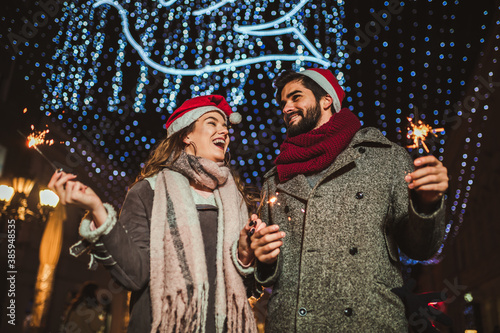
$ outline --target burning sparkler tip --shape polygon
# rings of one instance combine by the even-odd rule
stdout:
[[[423,123],[422,120],[418,120],[416,125],[411,117],[407,117],[410,124],[408,127],[408,131],[407,138],[414,141],[412,145],[407,146],[407,148],[419,148],[420,143],[428,154],[429,150],[425,142],[426,138],[428,137],[429,133],[437,137],[436,133],[440,132],[444,132],[444,128],[440,128],[434,129],[429,125]]]

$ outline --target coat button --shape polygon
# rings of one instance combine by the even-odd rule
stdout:
[[[359,252],[358,251],[357,247],[353,247],[349,249],[349,252],[351,255],[355,255]]]
[[[353,309],[351,308],[347,308],[344,310],[344,314],[348,317],[352,316],[353,314]]]
[[[304,308],[300,308],[298,312],[299,314],[299,316],[306,316],[307,312],[308,311]]]
[[[357,200],[358,199],[362,199],[364,197],[364,193],[362,192],[357,192],[355,196]]]
[[[366,152],[366,148],[365,147],[361,147],[357,150],[360,151],[358,152],[362,154]]]
[[[289,213],[290,210],[288,205],[287,204],[284,208],[284,211],[286,214]]]

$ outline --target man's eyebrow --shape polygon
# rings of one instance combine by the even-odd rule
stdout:
[[[286,95],[286,97],[287,99],[294,95],[298,93],[302,93],[302,91],[297,89],[298,90],[295,90]],[[280,107],[283,107],[285,103],[282,99],[279,104],[280,104]]]
[[[290,98],[292,96],[297,93],[302,93],[302,91],[300,90],[295,90],[286,95],[286,98]]]

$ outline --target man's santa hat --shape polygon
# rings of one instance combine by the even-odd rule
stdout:
[[[204,114],[208,112],[215,111],[220,112],[226,121],[229,120],[232,124],[236,124],[240,123],[242,118],[239,113],[233,112],[231,108],[222,95],[208,95],[206,96],[201,96],[190,99],[184,102],[179,108],[174,111],[167,121],[166,125],[167,133],[167,137],[169,137],[175,133],[189,126]]]
[[[332,97],[333,101],[334,110],[338,113],[341,109],[341,103],[345,96],[345,92],[339,84],[335,76],[330,70],[324,69],[310,68],[298,73],[308,77],[314,81],[322,88]]]

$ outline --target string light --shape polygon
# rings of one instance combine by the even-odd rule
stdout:
[[[192,96],[216,93],[226,96],[231,106],[244,115],[244,121],[230,130],[232,165],[237,166],[245,182],[260,186],[263,174],[271,168],[286,132],[270,83],[283,69],[299,70],[308,67],[330,67],[346,91],[344,106],[349,107],[361,120],[364,126],[376,126],[390,139],[406,147],[405,129],[406,117],[416,117],[410,112],[417,106],[425,123],[448,130],[456,117],[467,123],[473,119],[455,103],[464,99],[463,89],[471,73],[477,51],[485,41],[493,7],[487,2],[468,3],[459,1],[402,1],[397,13],[388,11],[391,2],[385,1],[376,8],[362,7],[343,1],[247,1],[244,6],[233,0],[192,2],[167,0],[149,1],[76,0],[61,2],[49,25],[39,28],[39,34],[9,47],[29,69],[23,76],[34,91],[44,87],[40,108],[54,128],[61,128],[68,137],[63,144],[69,154],[65,163],[83,167],[95,181],[95,187],[118,207],[124,198],[124,186],[131,183],[153,147],[165,133],[161,125],[178,105]],[[452,194],[452,219],[446,229],[454,235],[458,230],[467,206],[468,195],[474,183],[475,171],[482,133],[470,133],[464,153],[456,192]],[[3,16],[2,22],[7,25],[5,37],[22,30],[24,14],[20,12],[17,21]],[[428,148],[442,161],[447,136],[440,136]],[[467,112],[483,115],[482,121],[487,121],[488,105],[482,105]],[[477,14],[473,24],[463,25],[462,13]],[[50,47],[42,50],[43,42]]]

